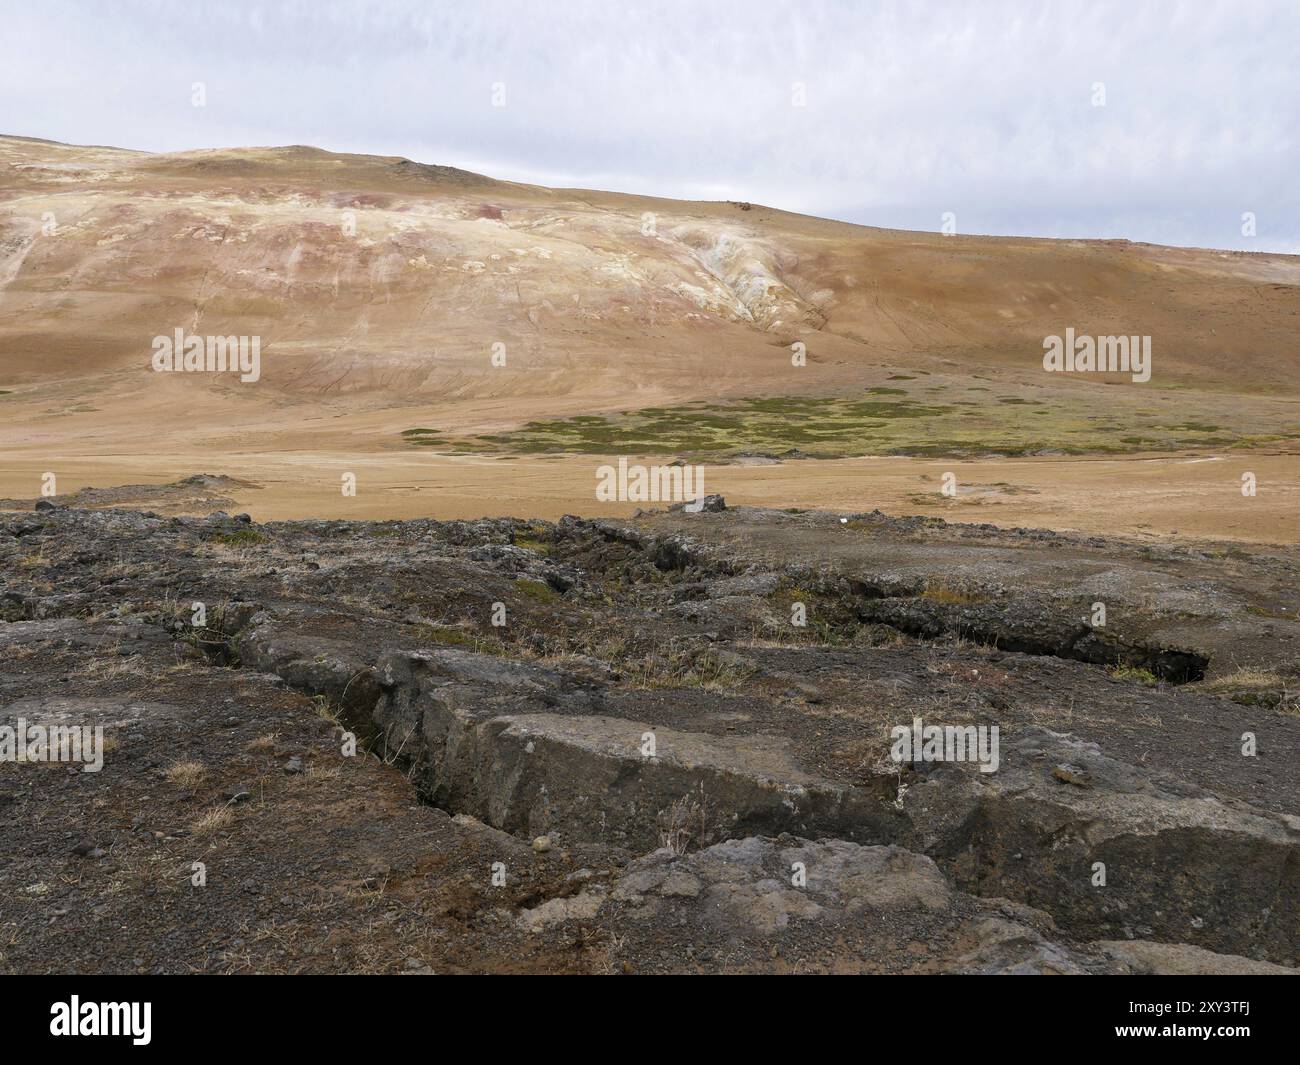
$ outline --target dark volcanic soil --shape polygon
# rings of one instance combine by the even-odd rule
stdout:
[[[1298,564],[1286,552],[1202,544],[1166,548],[919,519],[741,510],[650,514],[629,522],[287,522],[57,507],[0,516],[0,721],[105,727],[103,768],[0,759],[0,970],[11,972],[450,972],[454,971],[1279,972],[1296,963],[1300,766]],[[891,727],[923,723],[998,728],[999,764],[891,757]]]

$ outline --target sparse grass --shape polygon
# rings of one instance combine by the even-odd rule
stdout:
[[[192,790],[200,785],[207,776],[207,769],[202,763],[195,761],[183,761],[172,764],[165,770],[164,775],[169,782],[177,786],[188,790]]]
[[[312,703],[317,716],[341,728],[343,727],[341,722],[339,709],[333,703],[327,695],[318,694],[312,697]]]
[[[229,649],[232,640],[219,630],[204,626],[196,628],[188,628],[181,633],[178,638],[180,642],[187,644],[201,651],[205,651],[210,648],[222,648]]]
[[[125,677],[144,678],[151,679],[156,676],[156,670],[146,663],[140,654],[123,656],[99,656],[88,658],[79,663],[69,672],[69,676],[79,679],[90,679],[101,683]]]
[[[1262,606],[1248,606],[1246,611],[1257,616],[1292,621],[1296,620],[1300,613],[1293,609],[1289,611],[1285,608],[1278,609]]]
[[[482,634],[467,626],[439,624],[420,624],[415,627],[418,638],[437,645],[461,647],[479,653],[501,656],[521,653],[518,649],[512,649],[499,639]]]
[[[191,828],[195,836],[203,837],[215,834],[231,826],[235,820],[235,814],[228,805],[224,805],[211,808],[206,811],[192,823]]]
[[[1232,672],[1206,680],[1201,685],[1202,690],[1213,693],[1268,690],[1283,687],[1285,683],[1284,678],[1278,673],[1250,667],[1240,667]]]
[[[560,597],[558,593],[546,583],[526,578],[517,578],[514,583],[517,591],[524,597],[539,603],[552,603]]]
[[[730,690],[740,686],[754,674],[755,669],[710,650],[695,655],[687,651],[649,652],[638,660],[625,663],[624,671],[629,687],[644,689],[687,688],[695,687],[707,690]]]
[[[322,765],[313,764],[307,767],[302,775],[304,779],[331,781],[336,779],[341,775],[342,769],[340,764]]]
[[[229,532],[219,532],[210,537],[210,542],[234,547],[258,545],[268,542],[268,537],[254,529],[239,529]]]
[[[157,675],[164,675],[172,677],[194,676],[206,673],[208,668],[207,664],[185,659],[174,662],[161,670]]]
[[[516,537],[514,541],[514,546],[532,551],[537,554],[544,555],[549,553],[550,545],[540,540],[523,537]]]
[[[1159,678],[1148,669],[1121,664],[1109,668],[1108,673],[1117,679],[1131,681],[1150,686],[1159,684]]]
[[[1252,667],[1240,667],[1234,671],[1202,681],[1196,686],[1198,690],[1221,696],[1246,706],[1262,706],[1300,717],[1300,678],[1288,677],[1276,672]]]
[[[257,737],[247,743],[246,749],[256,752],[267,752],[274,749],[278,741],[279,737],[279,733],[268,733]]]
[[[854,642],[864,629],[852,609],[840,600],[805,587],[781,587],[767,598],[777,612],[775,618],[764,624],[756,636],[776,637],[785,646],[811,642],[832,646],[839,646]],[[805,624],[799,627],[793,623],[794,606],[802,603]]]
[[[979,594],[955,587],[943,581],[927,581],[921,593],[922,597],[938,603],[958,605],[965,605],[983,602],[983,597]]]
[[[586,947],[586,954],[591,975],[614,975],[624,970],[618,956],[624,951],[626,938],[609,932],[603,941]]]
[[[574,659],[596,660],[608,666],[628,687],[642,689],[696,688],[725,691],[740,687],[755,674],[756,668],[737,655],[710,647],[685,647],[641,639],[638,634],[577,626],[562,631],[552,629],[536,632],[516,632],[517,642],[502,645],[499,652],[558,669],[575,668]]]
[[[691,793],[683,796],[657,815],[660,844],[679,856],[685,855],[693,844],[698,848],[704,842],[707,832],[707,801],[702,784],[697,793]]]

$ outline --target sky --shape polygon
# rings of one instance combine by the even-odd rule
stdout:
[[[157,151],[305,143],[336,151],[395,155],[548,186],[608,189],[678,198],[743,200],[871,225],[968,233],[1115,238],[1243,250],[1300,252],[1300,0],[976,0],[915,2],[732,0],[555,0],[548,2],[325,0],[202,3],[183,0],[0,0],[0,132]],[[203,83],[205,105],[194,106],[194,83]]]

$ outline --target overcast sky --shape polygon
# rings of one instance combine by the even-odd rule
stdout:
[[[951,211],[959,232],[1103,237],[1300,253],[1300,3],[1295,0],[1087,0],[983,0],[900,2],[565,0],[550,2],[244,2],[0,0],[0,132],[152,150],[305,143],[335,150],[408,156],[515,180],[690,198],[741,199],[869,224],[936,230]],[[191,85],[206,86],[206,107],[191,106]],[[1257,236],[1242,235],[1244,212],[1255,214]],[[504,107],[493,106],[497,83],[504,85]]]

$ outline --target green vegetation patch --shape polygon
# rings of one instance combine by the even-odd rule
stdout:
[[[559,598],[559,593],[546,583],[526,578],[519,578],[514,582],[517,591],[524,597],[540,603],[550,603]]]
[[[263,544],[268,542],[268,537],[255,529],[241,529],[228,532],[219,532],[210,537],[210,542],[231,546],[249,546]]]
[[[1173,424],[1151,411],[1150,393],[1135,388],[1127,394],[1074,389],[1042,390],[1042,398],[980,397],[988,388],[967,385],[946,403],[918,397],[900,388],[878,386],[853,396],[801,396],[749,397],[725,403],[695,402],[676,407],[656,406],[621,412],[531,421],[513,430],[451,438],[432,429],[410,429],[401,434],[409,445],[438,447],[452,454],[536,455],[673,456],[692,462],[725,462],[737,456],[837,458],[871,455],[901,455],[938,458],[1174,452],[1208,447],[1238,448],[1300,440],[1300,426],[1285,425],[1279,434],[1277,413],[1259,401],[1241,401],[1229,429],[1202,418],[1220,406],[1215,397],[1189,398],[1182,404],[1187,420]]]
[[[405,438],[407,443],[418,446],[441,446],[442,441],[438,439],[442,433],[440,429],[425,427],[417,427],[402,431],[401,436]]]
[[[1118,679],[1132,681],[1149,686],[1157,685],[1160,681],[1151,671],[1144,668],[1125,665],[1112,666],[1108,671],[1110,675]]]

